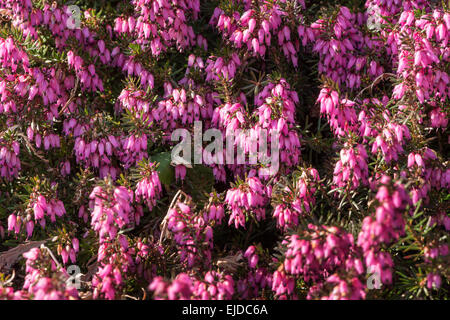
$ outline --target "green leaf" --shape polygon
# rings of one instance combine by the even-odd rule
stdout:
[[[159,163],[159,166],[157,170],[158,172],[159,178],[162,184],[168,186],[174,181],[175,175],[174,169],[171,165],[171,152],[163,152],[155,155],[151,156],[151,161]]]
[[[130,51],[131,50],[133,53],[133,55],[139,55],[141,52],[141,47],[140,45],[135,43],[133,43],[129,44]]]

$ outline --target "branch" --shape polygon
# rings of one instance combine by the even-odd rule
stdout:
[[[77,76],[76,79],[75,85],[71,92],[70,96],[66,103],[60,111],[59,114],[60,117],[65,111],[74,98],[77,90],[78,89],[79,79]]]
[[[368,86],[360,91],[354,100],[356,100],[361,96],[363,92],[370,88],[371,94],[375,85],[376,85],[382,80],[385,78],[390,77],[395,77],[396,79],[396,75],[391,73],[384,73],[379,76]]]
[[[16,134],[20,137],[22,137],[25,142],[27,146],[31,151],[31,152],[48,166],[50,171],[51,171],[55,170],[50,166],[49,160],[46,159],[40,154],[38,152],[33,146],[26,135],[20,132]]]
[[[167,231],[168,227],[167,224],[169,211],[173,208],[176,203],[176,202],[181,195],[185,196],[186,199],[189,196],[180,189],[175,195],[171,202],[166,215],[161,223],[161,233],[159,241],[159,245],[161,245],[165,237],[166,239],[166,237],[168,230]]]

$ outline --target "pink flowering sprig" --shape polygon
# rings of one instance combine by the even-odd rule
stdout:
[[[31,179],[31,181],[34,185],[28,197],[28,200],[16,209],[17,210],[8,216],[8,231],[14,231],[15,235],[25,231],[28,239],[32,237],[35,226],[40,225],[43,230],[48,222],[54,223],[57,222],[57,217],[60,218],[67,213],[63,202],[58,199],[58,185],[55,183],[50,183],[47,181],[36,177]]]
[[[167,224],[167,229],[173,237],[178,253],[180,260],[184,267],[188,269],[197,268],[202,268],[210,265],[212,257],[213,241],[213,230],[208,221],[208,224],[201,215],[194,212],[190,198],[187,196],[185,202],[178,201],[168,212],[165,220]]]
[[[60,137],[52,127],[55,120],[59,118],[61,110],[69,101],[70,90],[73,88],[75,81],[73,77],[65,74],[62,70],[58,71],[52,66],[30,67],[30,59],[25,50],[26,46],[21,47],[17,39],[8,38],[0,40],[1,51],[0,56],[3,71],[0,77],[0,92],[2,99],[2,104],[0,112],[7,116],[9,127],[18,122],[28,138],[29,142],[34,142],[37,148],[42,147],[46,150],[60,147]]]
[[[375,215],[364,218],[358,238],[357,244],[363,249],[365,264],[369,270],[378,274],[382,283],[389,284],[392,282],[392,271],[393,263],[390,253],[381,249],[391,244],[405,234],[405,216],[411,204],[411,200],[403,185],[399,182],[394,182],[388,175],[382,175],[379,180],[371,184],[373,189],[377,191],[375,198],[377,200],[375,208]]]
[[[149,291],[154,292],[154,296],[155,300],[162,300],[166,299],[171,300],[191,300],[193,293],[193,286],[192,279],[188,275],[184,273],[179,273],[173,281],[165,281],[163,277],[155,277],[148,287]]]
[[[34,248],[22,255],[26,258],[26,274],[25,281],[22,288],[29,294],[31,299],[42,300],[69,300],[78,299],[78,290],[70,285],[69,276],[64,268],[63,269],[50,253],[49,249],[45,247],[40,248]]]
[[[257,106],[258,122],[262,129],[268,129],[267,137],[278,134],[279,138],[280,162],[285,169],[290,168],[298,164],[301,153],[301,149],[300,134],[294,129],[296,111],[296,107],[300,104],[297,92],[293,90],[287,81],[282,78],[270,81],[255,98],[255,105]]]
[[[94,91],[98,90],[102,91],[104,90],[103,86],[103,82],[97,74],[96,69],[94,64],[89,64],[87,67],[86,64],[80,56],[77,56],[74,52],[70,51],[67,54],[67,61],[70,68],[74,70],[76,75],[80,82],[82,87]]]
[[[153,280],[161,270],[169,270],[168,262],[169,262],[164,254],[165,250],[164,246],[159,243],[152,237],[144,238],[138,238],[132,243],[130,243],[130,247],[132,247],[133,269],[140,279],[147,284]]]
[[[203,212],[203,217],[205,221],[205,222],[209,223],[213,221],[214,221],[215,225],[221,225],[223,220],[225,216],[225,210],[222,197],[218,193],[214,192],[210,194],[210,196],[209,201],[205,208]]]
[[[333,273],[342,273],[346,276],[354,279],[349,281],[360,281],[358,277],[364,272],[364,266],[354,242],[352,235],[336,227],[316,226],[309,224],[307,228],[299,235],[295,234],[287,237],[282,243],[286,248],[282,265],[274,272],[273,279],[272,290],[280,299],[297,298],[297,293],[295,290],[295,283],[300,279],[307,283],[310,282],[320,284],[324,282],[334,282],[339,278]],[[340,294],[345,296],[357,295],[352,297],[364,298],[363,286],[357,285],[356,291],[350,290],[344,290]],[[313,297],[318,289],[314,285],[310,287],[309,298]]]
[[[62,264],[65,265],[69,263],[75,264],[77,260],[77,255],[80,250],[80,242],[78,238],[74,235],[76,230],[67,231],[64,226],[60,231],[58,235],[52,239],[56,244],[57,250],[57,254],[61,256]]]
[[[166,280],[160,276],[153,279],[149,286],[149,290],[153,292],[155,299],[160,300],[228,300],[232,299],[234,292],[234,281],[231,276],[223,273],[211,270],[209,271],[200,278],[183,273],[178,274],[173,280]]]
[[[397,74],[402,78],[403,82],[397,85],[394,89],[395,99],[401,99],[407,91],[415,92],[420,104],[429,99],[444,101],[450,97],[447,86],[449,81],[449,76],[445,67],[445,63],[449,61],[449,52],[447,44],[449,40],[449,35],[450,21],[447,14],[441,10],[437,9],[432,12],[426,14],[417,19],[415,18],[414,11],[404,11],[401,15],[399,21],[400,29],[395,33],[398,47],[398,63]]]
[[[139,166],[139,164],[142,160],[146,161],[149,157],[149,149],[157,145],[157,141],[164,145],[163,138],[166,138],[167,134],[166,129],[163,129],[156,124],[151,116],[151,112],[147,112],[144,110],[124,109],[117,112],[122,112],[121,125],[123,133],[120,137],[120,145],[117,151],[118,158],[125,170]],[[120,106],[120,104],[116,102],[116,106]],[[156,99],[156,96],[151,99]]]
[[[256,177],[249,177],[244,180],[238,179],[236,185],[233,185],[226,193],[225,201],[230,216],[229,218],[228,225],[234,224],[235,228],[243,227],[244,229],[248,219],[252,218],[258,221],[265,219],[265,207],[268,202],[268,197],[270,194],[270,189],[261,183],[261,181]]]
[[[337,274],[333,274],[327,278],[325,282],[321,283],[312,287],[309,292],[307,298],[309,299],[332,300],[361,300],[366,298],[366,286],[363,280],[360,279],[362,278],[357,276],[349,277],[343,277]]]
[[[141,201],[145,203],[150,211],[156,205],[156,201],[161,197],[163,191],[162,188],[157,169],[159,164],[146,161],[142,161],[139,166],[139,181],[136,185],[135,193],[136,201]]]
[[[128,110],[142,123],[142,127],[146,131],[157,132],[160,130],[166,133],[168,129],[173,130],[177,128],[182,128],[191,127],[195,121],[204,121],[204,127],[208,127],[209,120],[212,116],[215,99],[213,93],[203,87],[198,87],[193,83],[185,83],[186,78],[178,83],[181,85],[175,87],[169,82],[164,82],[163,86],[164,90],[164,94],[159,97],[152,93],[148,93],[133,82],[128,83],[119,96],[120,108]],[[165,141],[170,140],[170,135],[166,135],[163,140]]]
[[[115,20],[114,31],[119,34],[126,34],[133,37],[135,43],[139,45],[143,51],[157,57],[162,53],[173,47],[180,51],[197,44],[207,49],[207,44],[206,40],[203,36],[195,34],[192,26],[187,23],[192,19],[197,20],[200,9],[200,1],[196,0],[192,1],[181,0],[171,1],[162,0],[155,4],[151,1],[147,0],[132,0],[135,14],[127,17],[120,17]]]
[[[347,142],[346,142],[340,152],[340,157],[335,166],[333,174],[333,184],[338,188],[343,188],[351,190],[355,189],[361,185],[368,185],[368,174],[369,176],[367,161],[368,163],[368,156],[363,144],[358,144],[354,146]]]
[[[353,238],[350,234],[346,234],[337,228],[333,227],[325,227],[319,228],[309,224],[308,229],[309,229],[308,240],[304,240],[295,235],[291,237],[288,246],[288,251],[285,252],[286,259],[284,263],[284,269],[292,275],[301,274],[306,281],[320,277],[326,276],[330,272],[344,264],[346,258],[351,252],[353,244]]]
[[[301,152],[300,136],[295,127],[295,114],[296,106],[299,102],[298,95],[283,78],[273,77],[254,98],[254,106],[248,105],[244,93],[240,93],[240,100],[233,98],[215,108],[211,120],[211,125],[221,130],[224,136],[224,143],[233,142],[233,156],[236,161],[232,164],[213,166],[213,171],[217,180],[224,181],[225,176],[224,167],[230,170],[237,176],[243,177],[246,173],[250,176],[256,175],[263,180],[267,180],[274,175],[284,173],[289,173],[294,165],[298,164]],[[267,164],[268,150],[279,150],[279,156],[273,159],[272,163]],[[235,150],[242,150],[245,154],[254,155],[242,159],[239,154],[234,155]],[[226,150],[223,150],[222,160],[227,158]]]
[[[306,8],[304,1],[292,2],[285,0],[270,4],[262,1],[234,1],[225,8],[225,6],[216,8],[209,23],[214,26],[221,32],[224,39],[232,44],[238,49],[244,49],[254,56],[264,58],[269,55],[274,43],[286,57],[296,68],[298,65],[298,58],[297,53],[300,47],[300,40],[297,35],[296,27],[293,20],[301,22],[302,16],[299,11]],[[241,14],[237,9],[239,5],[244,5],[244,12]]]
[[[272,278],[272,289],[274,293],[278,300],[287,300],[291,298],[296,298],[296,295],[294,295],[294,291],[296,284],[296,280],[294,276],[290,275],[284,270],[282,264],[279,269],[274,272]]]
[[[146,134],[138,134],[132,133],[127,136],[123,137],[121,142],[122,146],[120,155],[120,159],[123,164],[124,162],[124,168],[127,169],[136,164],[144,158],[148,157],[147,147],[148,139]]]
[[[242,126],[246,119],[250,118],[248,113],[242,104],[238,102],[235,103],[227,102],[215,108],[211,119],[212,125],[220,129],[224,130],[225,134],[230,133],[239,128],[243,128]]]
[[[239,278],[236,281],[236,294],[242,299],[250,299],[260,297],[264,297],[267,293],[271,291],[272,283],[272,274],[270,266],[267,262],[271,260],[269,256],[260,245],[255,246],[251,245],[243,252],[238,252],[245,262],[240,263],[241,269],[233,273],[240,274]]]
[[[411,185],[411,192],[410,192],[413,204],[417,204],[422,199],[425,204],[429,204],[430,194],[433,190],[440,191],[448,188],[450,180],[450,170],[446,164],[446,163],[439,160],[435,151],[427,147],[424,147],[408,154],[407,159],[407,169],[400,173],[402,177],[412,179],[415,181]]]
[[[78,121],[74,119],[66,122],[65,129],[67,135],[73,134],[74,138],[73,152],[75,156],[75,160],[85,168],[94,168],[101,178],[106,178],[109,174],[114,180],[118,175],[120,169],[116,159],[122,155],[122,144],[121,142],[123,133],[114,125],[112,125],[113,121],[109,115],[102,113],[98,113],[88,118],[80,118]]]
[[[312,168],[306,168],[308,169],[303,169],[299,172],[294,172],[294,178],[292,182],[285,185],[282,184],[281,181],[274,186],[273,194],[278,195],[272,201],[272,205],[274,208],[273,215],[277,220],[277,226],[282,229],[295,228],[303,217],[311,212],[316,202],[316,193],[320,179],[319,175],[316,169]]]
[[[98,233],[99,239],[99,247],[97,257],[99,265],[97,272],[92,279],[93,293],[94,299],[103,298],[111,300],[121,297],[125,286],[125,282],[135,266],[133,256],[136,253],[135,248],[129,246],[129,240],[121,233],[127,228],[138,225],[143,214],[142,206],[133,206],[134,200],[134,191],[123,186],[115,186],[110,177],[104,180],[102,184],[95,187],[91,193],[89,206],[91,211],[91,227]]]
[[[420,121],[426,120],[433,128],[446,128],[448,121],[445,105],[450,97],[448,86],[450,80],[447,67],[450,57],[448,48],[450,24],[450,14],[444,10],[437,8],[416,15],[414,5],[402,12],[398,21],[398,28],[390,33],[387,37],[387,41],[394,56],[394,68],[400,81],[394,88],[392,94],[393,98],[403,103],[402,107],[417,117],[418,113]],[[427,108],[422,107],[426,104]]]
[[[382,56],[384,49],[384,43],[377,37],[367,33],[365,29],[367,21],[367,16],[362,12],[353,12],[345,6],[342,6],[330,13],[322,19],[318,19],[307,28],[299,27],[299,35],[307,42],[311,41],[313,45],[312,51],[319,55],[319,60],[318,71],[330,78],[341,86],[345,85],[345,87],[351,90],[360,88],[367,79],[372,80],[379,76],[383,73]]]
[[[205,274],[203,279],[194,282],[193,293],[198,299],[205,300],[228,300],[232,299],[234,292],[234,281],[231,275],[211,270]]]
[[[195,86],[187,87],[183,85],[174,88],[169,82],[164,82],[164,99],[159,102],[155,112],[160,115],[155,120],[160,121],[164,130],[167,125],[172,128],[183,127],[196,121],[206,121],[204,127],[208,127],[207,122],[212,116],[213,110],[214,99],[210,92],[202,93],[201,90],[196,90]]]
[[[375,138],[371,146],[371,152],[374,154],[379,154],[383,156],[385,162],[389,163],[393,161],[397,161],[399,157],[404,151],[403,147],[407,141],[411,139],[410,131],[407,125],[402,124],[392,118],[388,111],[384,111],[382,115],[382,123],[372,123],[373,132],[372,133]]]
[[[4,137],[0,137],[0,177],[7,180],[11,180],[18,177],[19,172],[21,169],[21,162],[19,157],[20,151],[20,145],[17,141],[13,139],[8,137],[8,135],[4,135]]]
[[[99,236],[100,243],[109,239],[115,239],[119,231],[139,223],[139,219],[142,213],[139,209],[133,206],[134,198],[134,192],[123,186],[115,186],[110,178],[106,178],[102,184],[95,187],[89,197],[89,208],[91,212],[91,227],[97,232]]]
[[[206,81],[218,81],[222,78],[223,79],[233,79],[237,73],[238,69],[242,64],[242,62],[239,56],[236,52],[232,52],[229,57],[218,57],[210,56],[206,61],[206,66],[205,70],[206,74]]]
[[[28,73],[33,72],[29,67],[29,60],[28,56],[25,51],[20,48],[15,42],[12,36],[7,38],[8,39],[0,38],[0,62],[3,69],[4,67],[3,74],[8,74],[10,75],[9,79],[16,80],[19,75],[15,72]],[[6,83],[2,83],[3,87]],[[25,80],[24,77],[20,79]],[[2,92],[2,93],[4,97],[4,92]]]
[[[342,99],[340,96],[338,91],[324,87],[321,91],[317,100],[320,104],[320,111],[321,115],[326,116],[329,124],[332,129],[334,134],[338,136],[345,136],[350,131],[356,131],[358,120],[357,113],[359,109],[355,102],[348,99]]]
[[[129,246],[129,242],[126,236],[121,234],[111,240],[101,241],[98,251],[97,259],[99,266],[96,274],[92,277],[93,297],[96,299],[104,298],[110,300],[118,299],[122,296],[128,275],[132,270],[134,263],[132,255],[134,253],[134,249]]]
[[[68,110],[73,110],[74,102],[68,100],[75,85],[75,77],[64,69],[57,70],[54,66],[48,63],[42,65],[42,57],[36,57],[30,50],[26,51],[31,44],[27,43],[23,43],[23,39],[16,39],[8,38],[4,43],[2,38],[0,44],[5,47],[1,52],[0,57],[12,61],[2,65],[5,75],[9,73],[8,70],[16,70],[6,77],[1,77],[0,86],[2,97],[4,103],[0,111],[15,119],[20,113],[20,121],[25,120],[25,125],[34,125],[33,131],[35,131],[36,139],[39,139],[43,133],[37,132],[36,128],[40,128],[36,124],[52,124],[55,118],[59,118],[61,113]],[[55,136],[50,136],[50,141],[46,141],[46,145],[51,144],[57,145],[59,141],[55,141]],[[30,68],[30,63],[36,62],[33,60],[38,60],[39,67]],[[46,106],[36,109],[30,108],[31,105]],[[18,69],[18,63],[20,60],[20,68]],[[22,43],[22,47],[18,45]]]

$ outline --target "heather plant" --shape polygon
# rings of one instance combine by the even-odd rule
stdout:
[[[450,287],[450,138],[448,126],[450,111],[450,9],[447,1],[351,0],[132,0],[94,1],[0,0],[0,299],[18,300],[47,299],[194,299],[448,299]],[[183,143],[183,157],[192,158],[182,163],[172,156],[179,143]]]

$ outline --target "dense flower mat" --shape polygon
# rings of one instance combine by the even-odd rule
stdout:
[[[379,298],[424,299],[448,298],[449,283],[450,177],[448,117],[450,113],[450,10],[445,1],[401,0],[336,1],[326,0],[176,0],[90,1],[0,0],[0,299],[375,299]],[[269,142],[280,159],[273,175],[264,170],[268,164],[253,161],[223,162],[226,150],[205,151],[201,163],[174,162],[170,152],[177,143],[170,136],[179,128],[191,134],[199,122],[203,131],[214,128],[234,148],[253,151],[262,132],[279,137]]]

